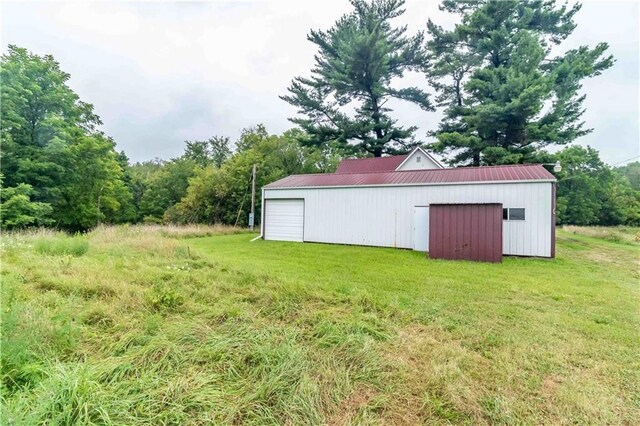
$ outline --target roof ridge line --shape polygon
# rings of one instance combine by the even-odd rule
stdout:
[[[410,155],[408,154],[401,154],[397,155],[380,157],[370,157],[350,158],[344,158],[340,160],[342,161],[352,161],[369,160],[373,160],[386,159],[400,157],[406,157]]]

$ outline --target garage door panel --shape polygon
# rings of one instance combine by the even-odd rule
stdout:
[[[432,204],[430,208],[429,221],[429,234],[430,238],[429,245],[429,254],[431,258],[449,259],[460,259],[493,262],[500,262],[502,258],[502,204]]]
[[[270,240],[291,241],[302,242],[304,230],[304,199],[268,199],[265,203],[265,239]]]

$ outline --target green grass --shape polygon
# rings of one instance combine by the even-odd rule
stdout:
[[[639,282],[638,245],[582,232],[558,231],[557,260],[508,258],[500,265],[429,260],[417,252],[390,249],[262,241],[248,242],[254,235],[227,228],[169,228],[157,227],[101,228],[81,238],[48,233],[3,235],[2,247],[2,423],[25,424],[533,424],[636,424],[640,423]],[[77,246],[77,240],[86,243],[84,250],[58,249]]]
[[[65,255],[76,256],[81,256],[87,252],[89,248],[89,243],[85,237],[78,235],[73,237],[69,237],[63,234],[59,234],[55,237],[40,238],[34,241],[34,245],[36,252],[46,255],[58,256]]]
[[[589,236],[603,239],[614,242],[640,246],[640,227],[621,226],[615,227],[605,227],[595,226],[591,227],[577,226],[572,226],[564,225],[563,230],[570,233]]]

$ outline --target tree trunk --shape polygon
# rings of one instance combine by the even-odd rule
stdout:
[[[474,151],[473,156],[473,164],[471,164],[475,167],[479,167],[480,165],[480,152],[476,151]]]
[[[378,103],[378,99],[374,96],[372,92],[370,92],[372,108],[373,113],[372,114],[372,118],[374,122],[374,129],[376,136],[377,141],[383,140],[384,136],[382,130],[380,127],[380,116]],[[374,157],[382,157],[383,146],[376,145],[374,148]]]

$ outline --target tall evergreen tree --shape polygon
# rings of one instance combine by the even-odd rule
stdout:
[[[593,50],[587,46],[571,49],[560,55],[555,55],[553,48],[563,42],[575,29],[574,15],[580,10],[581,4],[556,6],[555,0],[471,0],[463,2],[443,0],[441,10],[459,15],[461,20],[450,32],[430,21],[427,29],[432,38],[427,44],[429,63],[427,74],[430,82],[438,92],[437,105],[445,107],[443,120],[435,133],[438,141],[431,146],[437,152],[450,155],[449,164],[471,165],[520,163],[531,161],[543,147],[554,144],[564,145],[590,132],[581,120],[585,95],[579,93],[582,79],[598,75],[613,64],[613,57],[605,55],[608,45],[600,42]]]
[[[419,33],[413,36],[406,36],[406,27],[394,27],[391,21],[404,13],[403,6],[405,0],[374,0],[370,3],[363,0],[351,0],[354,11],[342,17],[327,31],[311,31],[307,39],[318,46],[319,50],[315,57],[316,63],[310,78],[296,77],[289,88],[289,94],[281,98],[297,108],[304,118],[292,118],[292,122],[300,126],[308,135],[304,142],[318,146],[325,146],[334,143],[359,154],[378,156],[406,151],[416,144],[413,138],[416,127],[402,127],[390,115],[391,110],[387,105],[388,100],[394,98],[411,102],[426,110],[433,110],[426,93],[417,87],[398,89],[391,86],[392,80],[403,76],[406,71],[420,69],[424,61],[423,34]]]

